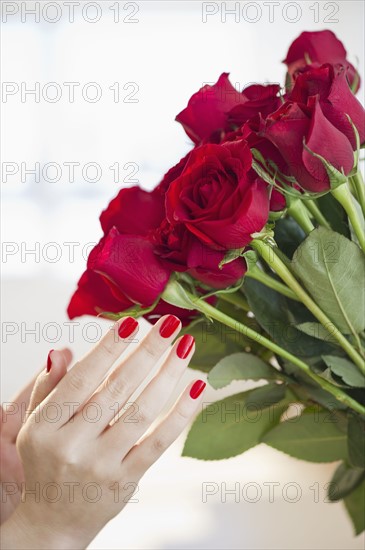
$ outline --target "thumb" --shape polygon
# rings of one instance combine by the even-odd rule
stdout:
[[[67,348],[60,350],[51,350],[47,359],[47,365],[38,376],[35,382],[31,396],[27,413],[27,418],[34,410],[50,393],[64,376],[71,361],[72,357],[72,352]]]

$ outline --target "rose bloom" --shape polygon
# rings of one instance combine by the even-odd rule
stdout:
[[[203,145],[191,151],[181,175],[171,182],[166,193],[166,213],[169,223],[173,225],[182,224],[200,243],[217,250],[237,249],[246,246],[252,239],[251,235],[262,230],[268,220],[269,202],[267,186],[252,169],[252,157],[247,141],[237,140],[220,145],[212,144]]]
[[[303,189],[315,193],[327,191],[331,188],[329,176],[323,162],[312,154],[312,152],[324,158],[331,166],[348,176],[354,166],[354,153],[349,139],[326,118],[321,107],[319,96],[312,96],[308,99],[307,104],[290,101],[285,102],[281,108],[267,118],[262,135],[275,145],[285,160],[292,174]]]
[[[221,143],[224,139],[225,134],[235,130],[241,126],[248,120],[258,114],[264,116],[276,110],[280,104],[279,92],[281,87],[277,84],[264,85],[254,84],[239,92],[233,87],[229,80],[229,73],[223,73],[214,85],[206,85],[191,97],[186,108],[176,116],[176,120],[181,123],[186,133],[196,145],[204,143]]]
[[[347,53],[342,43],[331,30],[325,30],[324,31],[308,32],[304,32],[291,44],[284,62],[288,68],[288,80],[290,88],[295,80],[297,71],[308,65],[312,65],[317,66],[325,63],[329,63],[333,65],[342,65],[345,71],[347,80],[356,94],[360,86],[360,78],[358,73],[352,64],[347,59]]]
[[[329,64],[325,64],[319,67],[307,67],[298,73],[293,90],[289,96],[290,100],[298,103],[302,103],[306,104],[311,96],[318,95],[321,108],[326,118],[350,140],[353,150],[356,150],[356,138],[352,123],[359,133],[360,143],[364,143],[365,139],[365,113],[364,109],[351,90],[346,78],[346,72],[342,66],[336,67]]]
[[[186,239],[174,228],[170,227],[165,217],[165,197],[162,187],[168,188],[168,178],[174,176],[173,168],[163,184],[150,193],[136,187],[121,190],[102,213],[100,219],[104,235],[89,255],[87,269],[80,280],[68,307],[68,314],[71,319],[84,314],[99,315],[107,312],[118,313],[137,305],[146,308],[158,302],[156,307],[145,316],[148,320],[155,321],[162,315],[171,313],[179,316],[184,324],[188,323],[196,316],[197,312],[177,308],[166,303],[160,298],[173,271],[185,271],[201,282],[214,288],[224,288],[233,284],[245,274],[246,265],[243,259],[238,259],[220,268],[219,264],[223,259],[226,252],[217,252],[206,247],[192,237]]]

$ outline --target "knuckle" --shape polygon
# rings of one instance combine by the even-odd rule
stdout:
[[[163,373],[165,378],[168,384],[175,383],[178,378],[180,378],[181,375],[183,371],[174,363],[176,362],[170,362],[165,365]]]
[[[115,348],[114,343],[112,340],[110,343],[109,339],[105,339],[107,340],[102,340],[99,345],[99,350],[102,355],[109,360],[111,359],[114,360],[115,358]]]
[[[138,409],[134,414],[134,418],[136,423],[139,424],[146,424],[148,421],[148,417],[145,411],[143,411],[140,409]]]
[[[142,350],[148,357],[153,359],[156,360],[159,352],[158,350],[158,346],[153,342],[152,342],[150,338],[146,338],[146,339],[142,341],[141,346]]]
[[[69,387],[71,391],[75,391],[77,392],[85,390],[89,388],[89,383],[86,376],[77,369],[76,370],[72,369],[68,378],[67,382]]]
[[[163,453],[168,447],[169,446],[167,442],[164,438],[160,437],[156,437],[153,441],[153,445],[152,443],[154,453],[159,454]]]
[[[104,388],[109,398],[112,399],[118,400],[121,395],[125,395],[128,392],[129,384],[125,379],[119,376],[120,377],[109,377],[105,383]]]
[[[178,424],[185,425],[188,420],[189,420],[190,416],[189,412],[185,409],[182,407],[177,407],[174,414],[174,417]]]

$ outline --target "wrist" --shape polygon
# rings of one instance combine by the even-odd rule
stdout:
[[[1,547],[5,550],[19,549],[26,550],[81,550],[86,548],[90,541],[76,532],[70,533],[68,528],[61,529],[48,517],[41,520],[36,516],[40,513],[37,509],[37,515],[32,508],[21,503],[7,521],[3,525],[1,529]]]

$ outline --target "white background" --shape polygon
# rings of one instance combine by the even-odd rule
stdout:
[[[81,0],[71,24],[68,9],[62,1],[42,12],[47,2],[40,2],[40,22],[35,22],[35,16],[21,11],[34,8],[34,2],[4,2],[20,9],[2,24],[1,50],[2,81],[20,87],[17,93],[2,98],[2,162],[19,168],[15,175],[2,179],[2,343],[2,398],[7,400],[44,362],[49,349],[69,344],[77,355],[82,354],[109,324],[89,318],[76,320],[72,339],[65,309],[85,264],[86,247],[100,238],[98,215],[121,186],[132,185],[126,178],[133,167],[137,170],[133,177],[146,189],[152,189],[165,171],[190,149],[189,140],[173,118],[186,106],[189,97],[205,83],[212,83],[226,70],[239,89],[252,82],[283,82],[285,70],[281,62],[291,41],[304,30],[332,29],[345,44],[351,61],[362,70],[364,46],[364,4],[360,1],[320,2],[279,2],[270,23],[268,2],[242,2],[210,3],[219,11],[202,22],[202,2],[155,2],[119,3],[120,21],[114,22],[116,2],[98,2],[100,19],[93,24],[81,17],[86,3]],[[109,524],[93,543],[91,548],[148,548],[337,549],[363,548],[363,540],[354,538],[341,504],[324,504],[324,485],[337,465],[315,465],[296,461],[263,446],[228,461],[206,463],[180,457],[183,437],[145,477],[135,503]],[[242,487],[249,482],[258,483],[263,495],[255,504],[242,497],[238,503],[228,494],[226,503],[221,503],[221,492],[202,503],[202,483],[207,481]],[[51,168],[41,180],[23,172],[39,162],[41,171],[47,163],[56,163],[61,169],[59,182],[48,182],[56,173]],[[303,495],[296,503],[283,499],[283,486],[289,482],[299,483]],[[101,170],[100,182],[86,182],[81,170],[88,163],[97,163]],[[93,98],[93,90],[84,86],[91,82],[97,82],[103,94],[97,103],[84,100],[82,90]],[[243,387],[238,384],[220,392],[207,391],[208,402]],[[280,483],[273,503],[269,503],[267,481]],[[71,104],[65,82],[80,83],[75,89],[75,100]],[[51,102],[55,90],[46,86],[53,81],[62,89],[59,101]],[[39,104],[30,93],[23,98],[20,92],[34,88],[40,86]],[[77,162],[74,182],[70,182],[66,163]],[[238,5],[240,14],[223,17],[224,3],[228,10]],[[119,82],[121,101],[114,102],[114,93],[109,87]],[[320,487],[318,504],[310,487],[317,482]],[[137,90],[134,103],[122,102],[130,92]],[[120,177],[116,182],[110,165],[120,166]],[[85,15],[93,20],[97,13],[91,6]],[[194,376],[189,371],[179,388]],[[62,14],[56,23],[47,22],[58,14]],[[74,243],[74,257],[66,243]],[[129,16],[137,22],[122,21]],[[136,3],[139,13],[132,14]],[[86,175],[94,178],[92,169]]]

